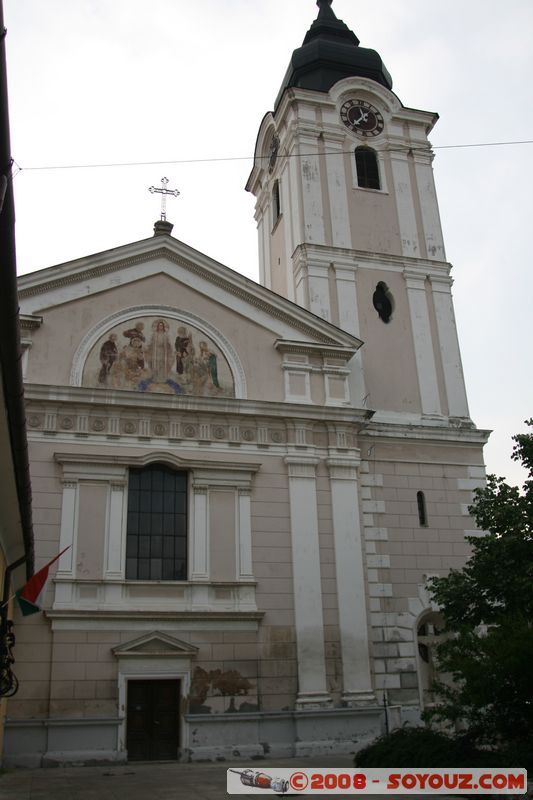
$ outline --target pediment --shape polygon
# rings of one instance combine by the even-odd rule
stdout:
[[[198,648],[162,632],[154,631],[113,648],[114,655],[121,658],[128,657],[174,657],[179,656],[191,658],[197,655]]]
[[[252,319],[261,325],[276,323],[278,337],[303,340],[359,348],[361,341],[308,311],[169,235],[154,237],[56,266],[21,276],[18,281],[21,314],[28,318],[46,314],[46,310],[115,290],[163,275],[175,282],[215,299],[228,310],[237,312],[240,316]]]

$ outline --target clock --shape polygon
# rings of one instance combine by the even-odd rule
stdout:
[[[348,129],[365,138],[371,138],[379,135],[383,131],[384,125],[383,117],[380,111],[368,102],[360,100],[348,100],[341,106],[340,115],[343,123]]]

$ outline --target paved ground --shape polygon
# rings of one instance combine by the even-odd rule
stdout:
[[[226,770],[232,766],[246,766],[272,773],[272,767],[353,767],[353,756],[319,757],[321,758],[279,760],[213,764],[144,763],[113,767],[96,767],[58,768],[27,770],[11,770],[0,776],[0,800],[217,800],[229,797],[226,792]],[[236,797],[259,797],[257,793],[251,795],[232,795]],[[319,795],[324,798],[340,796]],[[268,792],[265,797],[274,797]]]

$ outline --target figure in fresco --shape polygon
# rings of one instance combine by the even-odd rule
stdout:
[[[101,347],[99,356],[101,365],[102,365],[98,376],[99,383],[106,385],[110,371],[118,357],[117,338],[117,334],[110,334],[109,338],[105,341]]]
[[[144,323],[140,322],[137,322],[134,327],[123,332],[123,336],[129,339],[131,344],[133,338],[139,339],[143,344],[145,341],[145,337],[143,332],[144,328]]]
[[[128,345],[125,345],[121,351],[118,358],[111,371],[113,385],[117,388],[136,389],[139,381],[142,378],[145,366],[145,361],[143,349],[143,343],[140,338],[132,337]]]
[[[166,383],[173,365],[173,358],[171,344],[168,335],[169,325],[164,319],[157,319],[152,325],[153,334],[149,345],[147,349],[148,362],[152,373],[151,378],[154,383]]]
[[[199,344],[200,350],[200,361],[205,364],[207,375],[207,382],[208,388],[212,391],[217,390],[222,392],[222,388],[220,385],[218,380],[217,359],[216,355],[209,349],[207,342],[201,340]]]
[[[176,361],[176,372],[181,376],[184,372],[184,362],[188,355],[188,348],[191,343],[191,337],[188,335],[185,327],[181,326],[177,328],[177,336],[175,341]]]

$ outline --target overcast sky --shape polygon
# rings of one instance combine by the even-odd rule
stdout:
[[[18,267],[21,274],[148,237],[159,214],[159,201],[147,189],[166,175],[182,195],[169,201],[168,213],[176,237],[247,276],[257,279],[257,245],[252,196],[244,192],[259,123],[272,106],[293,50],[300,45],[318,10],[311,0],[55,0],[5,0],[12,151],[20,170],[15,179]],[[440,119],[430,138],[437,152],[434,164],[448,259],[453,263],[455,306],[472,419],[480,427],[494,430],[485,452],[488,470],[520,483],[524,474],[510,461],[511,435],[525,429],[522,422],[533,415],[532,333],[533,267],[529,239],[533,225],[532,181],[533,144],[438,150],[446,145],[533,140],[531,84],[533,77],[533,3],[529,0],[440,0],[381,0],[380,4],[334,0],[333,10],[356,32],[363,46],[377,48],[394,80],[394,90],[405,105],[440,113]],[[167,162],[145,166],[68,169],[34,169],[40,167],[117,163],[121,162]]]

